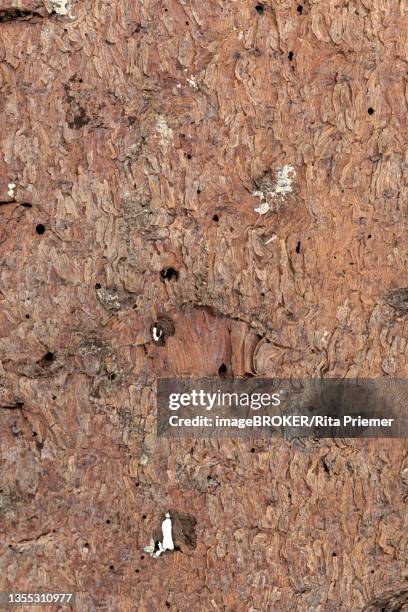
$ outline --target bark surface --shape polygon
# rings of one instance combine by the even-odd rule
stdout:
[[[77,591],[77,610],[284,611],[408,610],[407,529],[408,460],[405,440],[288,442],[170,441],[156,438],[155,380],[159,376],[214,376],[347,377],[407,377],[407,190],[403,173],[406,160],[406,3],[398,0],[249,1],[245,0],[76,0],[0,0],[0,252],[1,258],[0,365],[0,589]],[[175,550],[156,559],[143,552],[169,508],[175,518]],[[160,320],[171,330],[164,343],[154,343],[151,325]]]

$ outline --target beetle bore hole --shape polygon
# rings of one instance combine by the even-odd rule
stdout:
[[[303,7],[302,5],[298,5],[297,8],[297,12],[301,15],[303,11]]]
[[[250,450],[251,453],[255,453],[255,449],[253,446]]]
[[[373,115],[375,111],[374,112],[374,108],[370,107],[369,107],[367,111],[369,115]]]
[[[110,518],[109,520],[108,518],[106,521],[106,524],[110,524],[111,522]]]
[[[36,229],[37,234],[41,235],[45,233],[45,226],[42,224],[37,224]]]
[[[109,568],[110,570],[114,570],[114,565],[110,565]]]
[[[187,156],[187,159],[191,160],[192,159],[192,155],[191,154],[187,154],[186,158]]]
[[[26,319],[29,319],[30,317],[29,313],[28,315],[27,313],[25,316]]]
[[[171,279],[177,280],[179,276],[179,274],[177,270],[176,270],[172,267],[166,267],[161,270],[160,275],[160,276],[163,281],[168,280],[173,280]]]
[[[296,249],[295,249],[297,254],[301,253],[300,252],[301,247],[301,243],[299,240],[296,247]]]
[[[218,373],[221,378],[226,376],[227,370],[227,366],[223,363],[219,366]]]
[[[219,216],[216,214],[214,214],[212,218],[212,219],[214,222],[218,222],[219,220]]]
[[[294,55],[292,51],[291,50],[288,54],[288,58],[290,62],[291,60],[292,62],[293,56]]]
[[[96,283],[95,285],[95,289],[101,289],[101,285],[100,283]]]
[[[264,5],[262,4],[258,4],[255,6],[255,10],[256,10],[258,14],[262,15],[264,12]]]

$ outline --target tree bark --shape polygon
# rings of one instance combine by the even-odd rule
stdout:
[[[399,0],[307,1],[278,0],[263,2],[212,0],[70,1],[2,0],[0,4],[1,108],[0,167],[1,263],[0,556],[1,590],[77,592],[77,610],[165,610],[340,611],[408,609],[407,526],[408,457],[406,440],[344,440],[247,442],[240,440],[169,440],[156,438],[156,381],[159,376],[366,377],[407,377],[407,243],[406,238],[407,192],[403,174],[406,145],[406,10]],[[177,550],[153,558],[144,550],[169,509],[174,513]],[[152,325],[160,321],[171,330],[164,343],[154,339]]]

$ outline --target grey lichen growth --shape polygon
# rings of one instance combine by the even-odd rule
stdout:
[[[389,292],[386,294],[384,300],[400,314],[402,315],[408,313],[408,288],[400,288]]]
[[[107,288],[100,286],[96,286],[96,293],[98,301],[102,304],[103,307],[110,311],[116,311],[120,310],[121,306],[119,298],[115,290]]]

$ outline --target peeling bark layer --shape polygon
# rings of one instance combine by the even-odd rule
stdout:
[[[0,329],[0,486],[1,590],[43,590],[76,591],[78,610],[323,610],[402,610],[407,607],[406,512],[408,477],[407,445],[404,440],[271,442],[157,440],[155,433],[155,383],[157,376],[403,377],[407,376],[407,191],[403,176],[406,149],[406,9],[400,0],[273,2],[177,0],[111,1],[4,0],[0,2],[0,214],[1,290]],[[176,550],[155,559],[143,552],[168,508],[195,524],[194,548],[177,521]]]

